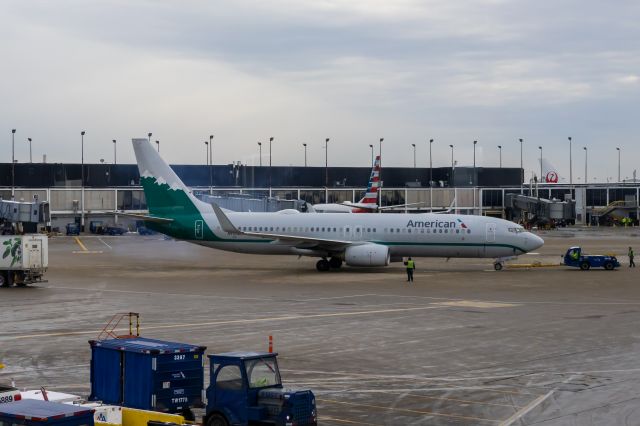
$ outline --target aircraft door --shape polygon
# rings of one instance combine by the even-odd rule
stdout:
[[[486,224],[486,242],[489,243],[495,243],[496,237],[496,223],[491,222]]]
[[[203,220],[196,220],[195,223],[194,234],[195,232],[195,238],[201,240],[203,239],[204,229],[204,227]]]

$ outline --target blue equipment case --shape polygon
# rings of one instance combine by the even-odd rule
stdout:
[[[90,400],[99,400],[105,403],[141,409],[175,413],[185,413],[192,407],[201,407],[203,403],[204,371],[203,373],[205,347],[138,337],[98,341],[89,341],[92,350],[91,369],[91,389]]]

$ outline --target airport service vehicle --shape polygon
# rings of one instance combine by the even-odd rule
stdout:
[[[203,420],[204,426],[248,425],[263,422],[274,425],[316,425],[315,398],[310,390],[291,391],[283,389],[275,353],[236,352],[210,355],[210,386],[204,391],[204,347],[133,336],[97,341],[89,341],[92,350],[91,363],[91,393],[88,400],[138,409],[180,414],[192,422],[195,418],[191,408],[204,406],[206,394],[206,414]]]
[[[241,253],[264,254],[286,254],[320,258],[315,267],[321,271],[339,268],[345,262],[348,266],[369,267],[387,266],[392,261],[402,261],[402,256],[423,257],[494,258],[500,266],[504,260],[537,249],[543,245],[544,241],[515,223],[500,219],[482,216],[425,213],[421,214],[337,214],[303,213],[290,209],[275,213],[225,212],[218,205],[204,203],[195,197],[146,139],[133,139],[133,145],[149,211],[149,215],[128,215],[144,220],[149,228],[174,238],[209,247]]]
[[[217,426],[267,424],[277,426],[300,425],[317,425],[317,416],[315,398],[311,390],[288,390],[283,388],[277,362],[277,353],[239,352],[208,355],[210,362],[210,384],[206,391],[207,399],[206,414],[203,420],[203,426]]]
[[[22,398],[20,391],[16,388],[11,386],[6,386],[0,385],[0,404],[4,403],[8,403],[16,401],[20,401]]]
[[[588,270],[591,268],[599,268],[601,267],[607,270],[613,270],[616,268],[621,266],[619,262],[615,256],[603,255],[586,255],[582,253],[581,248],[576,246],[569,248],[564,256],[564,265],[572,267],[578,267],[582,270]]]
[[[48,266],[48,236],[39,234],[32,234],[28,235],[8,235],[0,236],[0,286],[10,286],[14,284],[19,286],[23,286],[37,282],[43,282],[42,277]]]
[[[67,236],[72,235],[76,235],[76,236],[80,235],[80,225],[76,223],[68,223],[66,226],[66,234]]]
[[[111,236],[120,235],[124,235],[127,231],[127,230],[121,227],[114,225],[108,225],[104,230],[104,234],[111,235]]]
[[[25,399],[20,401],[4,404],[0,404],[0,425],[41,426],[94,426],[94,422],[93,409],[84,407],[48,401],[43,401],[31,399]]]

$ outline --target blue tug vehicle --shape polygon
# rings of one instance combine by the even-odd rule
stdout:
[[[615,256],[605,255],[587,255],[582,253],[581,247],[575,246],[569,248],[564,256],[564,265],[572,267],[576,267],[586,271],[592,268],[603,268],[606,270],[613,270],[621,266],[619,262]]]

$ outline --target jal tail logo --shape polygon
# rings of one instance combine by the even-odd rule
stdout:
[[[550,171],[546,174],[545,178],[545,182],[548,183],[558,183],[558,174],[554,171]]]
[[[468,228],[464,222],[460,219],[457,219],[457,220],[459,223],[461,227],[461,228],[465,229],[469,229]]]

